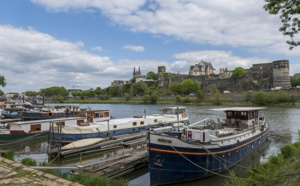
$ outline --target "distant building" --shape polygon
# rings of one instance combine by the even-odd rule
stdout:
[[[196,64],[195,65],[190,67],[189,71],[189,75],[196,76],[210,75],[214,75],[216,74],[216,70],[215,69],[210,62],[205,62],[201,60],[200,63]]]
[[[8,99],[10,99],[14,97],[14,95],[16,95],[20,96],[19,93],[15,92],[9,92],[4,96]]]
[[[294,73],[296,74],[292,77],[295,79],[296,79],[300,78],[300,73]]]

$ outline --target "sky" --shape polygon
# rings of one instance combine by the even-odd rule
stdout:
[[[166,66],[166,72],[188,74],[189,67],[201,61],[211,62],[218,74],[220,68],[226,67],[230,70],[240,67],[248,69],[254,64],[267,63],[278,60],[290,60],[290,76],[300,72],[300,47],[290,50],[285,41],[290,39],[279,31],[281,23],[278,15],[270,15],[263,9],[264,1],[260,0],[160,0],[63,0],[56,1],[49,0],[0,0],[0,75],[5,77],[7,85],[0,88],[4,93],[13,92],[38,91],[44,88],[55,86],[63,86],[67,89],[77,88],[85,90],[98,87],[105,88],[115,80],[131,80],[134,67],[140,67],[143,76],[152,71],[157,73],[158,66]],[[300,39],[298,34],[295,39]]]

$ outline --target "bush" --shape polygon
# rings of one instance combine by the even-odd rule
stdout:
[[[150,99],[150,96],[149,95],[145,95],[142,97],[142,100],[144,103],[148,103]]]
[[[186,103],[190,103],[191,101],[189,94],[186,98],[184,98],[183,102]]]
[[[291,156],[294,150],[293,149],[290,145],[286,145],[280,148],[281,152],[281,153],[285,159],[286,158],[287,158]]]
[[[104,100],[104,96],[103,95],[99,95],[98,97],[100,100]]]
[[[221,103],[221,97],[220,92],[217,88],[216,90],[216,94],[215,92],[214,96],[213,100],[212,100],[215,105],[220,105]]]
[[[154,94],[152,94],[149,99],[150,103],[152,104],[156,104],[158,99],[158,96]]]
[[[266,101],[270,103],[275,103],[276,101],[276,99],[274,91],[271,91],[268,96],[268,99]]]
[[[54,97],[54,100],[60,103],[64,103],[65,98],[61,95],[58,95]]]
[[[31,158],[27,158],[29,157],[22,159],[21,163],[28,166],[37,166],[37,164],[36,160],[35,160]]]
[[[290,102],[294,105],[296,101],[295,96],[293,94],[290,98]]]
[[[128,101],[129,101],[131,97],[130,96],[128,93],[125,93],[125,100]]]
[[[7,152],[3,153],[1,153],[1,156],[4,158],[14,161],[14,151],[12,150],[8,150]]]
[[[203,99],[204,98],[204,94],[202,90],[200,88],[197,92],[197,96],[199,99]]]
[[[265,92],[261,91],[258,91],[260,92],[256,92],[254,95],[254,97],[253,101],[258,104],[260,105],[264,105],[266,104],[268,100],[268,96]]]
[[[279,90],[277,94],[276,99],[278,103],[283,103],[288,101],[288,97],[285,91],[281,90]]]
[[[176,95],[176,102],[181,102],[182,99],[180,95]]]
[[[104,95],[103,99],[106,100],[110,99],[108,98],[110,97],[106,94],[107,95]]]
[[[247,92],[246,97],[246,101],[251,101],[252,97],[252,93],[251,92]]]

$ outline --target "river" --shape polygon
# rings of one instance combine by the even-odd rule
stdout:
[[[250,161],[246,159],[243,163],[247,166],[264,161],[271,155],[280,151],[280,149],[283,145],[292,143],[296,141],[298,137],[297,130],[300,130],[300,122],[299,118],[300,112],[300,107],[281,106],[277,107],[272,106],[260,111],[260,115],[264,116],[270,124],[271,128],[268,139],[269,139],[264,146],[263,153],[255,153],[249,156]],[[168,106],[176,106],[174,105],[139,105],[117,104],[85,104],[79,106],[82,108],[90,108],[93,110],[100,110],[102,109],[111,111],[111,115],[117,118],[131,117],[138,115],[144,115],[144,109],[146,109],[147,115],[149,115],[161,113],[161,108]],[[34,140],[28,143],[15,144],[12,148],[19,152],[32,153],[31,155],[16,155],[16,160],[19,161],[25,157],[29,156],[39,161],[48,161],[48,157],[46,153],[47,145],[47,139]],[[211,109],[226,107],[227,106],[185,106],[191,124],[197,121],[207,118],[214,119],[216,122],[219,117],[221,120],[225,118],[224,112],[216,111],[212,111]],[[140,185],[149,185],[149,173],[147,167],[126,177],[130,180],[129,185],[133,186]],[[99,153],[87,155],[83,157],[83,164],[99,161],[101,158],[105,159],[112,155],[121,154],[123,150],[115,150],[104,153]],[[215,176],[205,179],[187,183],[184,185],[197,185],[201,184],[218,185],[224,182],[225,179]],[[79,159],[78,157],[72,158],[68,158],[57,160],[53,163],[63,166],[70,166],[78,164]],[[237,170],[237,172],[243,173],[247,171]]]

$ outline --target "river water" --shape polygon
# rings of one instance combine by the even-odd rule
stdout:
[[[270,124],[271,128],[269,135],[268,140],[263,147],[262,151],[256,152],[252,154],[241,163],[245,166],[252,165],[256,163],[265,161],[271,155],[280,151],[280,149],[283,145],[293,143],[298,139],[297,130],[300,130],[300,107],[281,106],[279,107],[266,107],[266,109],[260,111],[260,115],[264,116]],[[87,104],[79,106],[82,108],[90,108],[93,110],[110,110],[112,116],[119,118],[130,117],[140,115],[144,115],[144,108],[146,111],[147,115],[157,114],[161,114],[161,108],[168,106],[181,106],[179,105],[139,105],[117,104]],[[26,154],[27,155],[17,154],[15,159],[19,161],[25,157],[29,156],[39,161],[48,161],[48,157],[46,153],[47,145],[47,138],[36,140],[13,145],[9,147]],[[220,120],[225,119],[225,113],[221,111],[212,111],[211,109],[227,107],[225,106],[185,106],[191,124],[197,121],[207,118],[214,119],[216,122],[219,117]],[[126,178],[130,180],[129,185],[133,186],[144,185],[149,185],[150,181],[149,170],[145,168],[126,177]],[[86,164],[99,161],[102,159],[108,158],[113,155],[123,154],[123,149],[115,150],[104,153],[96,153],[83,156],[82,164]],[[214,176],[209,178],[186,183],[181,185],[197,185],[201,184],[206,185],[221,185],[225,180],[219,176]],[[76,157],[69,157],[54,161],[54,163],[63,166],[71,166],[79,164],[79,159],[77,155]],[[246,171],[235,167],[236,171],[243,175]],[[125,149],[125,151],[129,151],[133,149]],[[31,156],[27,154],[32,152]],[[225,172],[224,175],[229,174]]]

